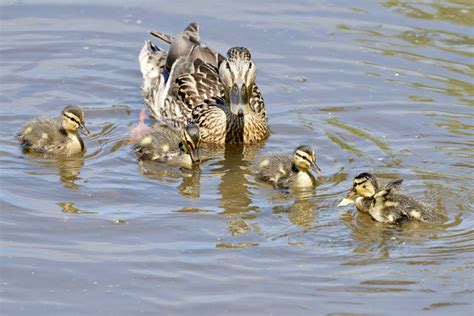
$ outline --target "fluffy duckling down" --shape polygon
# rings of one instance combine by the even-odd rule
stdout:
[[[275,187],[284,188],[314,188],[316,184],[316,179],[310,171],[310,169],[320,174],[321,170],[316,163],[316,155],[314,150],[308,145],[300,145],[291,155],[278,153],[272,153],[264,155],[258,159],[252,167],[252,171],[256,174],[258,179],[270,183]]]
[[[61,113],[60,120],[53,118],[36,118],[26,123],[23,129],[18,135],[18,139],[25,153],[35,153],[70,156],[81,153],[85,151],[84,143],[79,134],[79,130],[86,136],[90,134],[85,125],[85,121],[83,111],[77,106],[67,106]]]
[[[379,222],[388,223],[397,223],[415,220],[423,222],[431,222],[440,219],[439,214],[432,208],[418,201],[414,197],[397,192],[398,189],[402,183],[404,179],[398,179],[390,182],[382,188],[379,185],[377,178],[373,175],[369,173],[362,173],[355,177],[353,181],[353,187],[349,195],[340,202],[338,206],[342,206],[354,203],[358,211],[370,214],[373,219]]]

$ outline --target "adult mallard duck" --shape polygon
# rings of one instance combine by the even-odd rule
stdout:
[[[398,192],[397,191],[404,179],[398,179],[390,182],[382,188],[380,188],[377,178],[369,173],[362,173],[355,177],[353,181],[353,187],[349,196],[342,200],[339,206],[343,206],[349,204],[354,204],[359,211],[370,214],[373,219],[379,222],[388,223],[396,223],[413,220],[425,222],[430,222],[438,219],[439,215],[431,208],[421,203],[412,197]]]
[[[292,155],[273,153],[260,157],[252,167],[252,171],[257,174],[257,177],[261,180],[270,183],[276,187],[285,188],[313,188],[316,184],[316,180],[310,172],[310,169],[320,174],[321,170],[316,163],[316,156],[314,151],[309,145],[303,145],[296,148],[296,149]]]
[[[140,161],[155,161],[190,169],[196,164],[200,162],[199,150],[200,144],[200,137],[199,128],[194,124],[190,123],[179,132],[169,127],[161,125],[154,126],[152,130],[141,137],[135,145],[134,151]]]
[[[192,122],[199,126],[202,141],[207,144],[223,145],[227,143],[244,144],[255,144],[265,139],[269,136],[268,122],[263,98],[255,82],[256,76],[256,67],[247,48],[243,47],[234,47],[229,49],[225,58],[200,42],[197,24],[191,23],[182,34],[175,39],[166,34],[154,32],[152,34],[166,41],[171,43],[169,55],[150,42],[146,42],[139,56],[140,66],[143,77],[142,93],[153,117],[167,124],[180,127]]]
[[[79,134],[79,129],[86,136],[90,134],[85,125],[84,115],[82,110],[76,106],[67,106],[61,113],[60,119],[50,118],[36,118],[28,122],[18,135],[18,139],[22,147],[24,152],[31,153],[35,153],[70,156],[84,152],[85,148],[84,144]]]

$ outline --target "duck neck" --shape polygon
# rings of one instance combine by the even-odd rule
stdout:
[[[80,140],[79,132],[77,130],[75,131],[70,130],[66,130],[66,134],[68,138],[75,140]]]
[[[292,167],[293,177],[292,176],[294,182],[293,182],[295,187],[310,187],[314,186],[314,182],[315,180],[313,175],[307,170],[302,170],[298,169],[293,163]]]
[[[67,145],[70,150],[74,152],[83,152],[85,149],[84,143],[80,136],[79,135],[79,131],[77,130],[74,131],[65,129],[62,126],[60,129],[61,134],[62,134],[69,139],[69,144]]]

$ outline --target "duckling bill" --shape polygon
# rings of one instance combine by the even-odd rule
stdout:
[[[169,127],[161,125],[155,127],[149,132],[142,136],[135,146],[134,151],[140,161],[152,161],[164,163],[190,169],[196,164],[200,163],[200,155],[199,151],[200,145],[200,135],[199,128],[194,124],[190,123],[179,132]]]
[[[25,153],[35,153],[70,156],[81,153],[85,151],[84,143],[79,134],[79,129],[83,135],[88,136],[90,133],[85,124],[83,111],[78,106],[67,106],[61,113],[60,119],[50,118],[36,118],[26,123],[23,129],[18,135],[18,139]]]
[[[307,145],[303,145],[296,148],[292,155],[281,154],[277,153],[269,154],[265,155],[258,159],[254,166],[252,167],[254,172],[260,180],[267,182],[276,187],[283,188],[312,188],[316,186],[316,179],[310,171],[311,170],[319,174],[322,171],[316,163],[316,155],[313,149]]]
[[[418,201],[413,197],[397,192],[404,179],[398,179],[390,182],[381,189],[379,183],[376,177],[369,173],[362,173],[355,177],[353,181],[353,187],[349,195],[340,202],[338,206],[343,206],[354,203],[358,211],[370,214],[373,219],[379,222],[388,223],[396,223],[413,220],[417,220],[423,222],[429,222],[439,219],[439,215],[434,210]]]

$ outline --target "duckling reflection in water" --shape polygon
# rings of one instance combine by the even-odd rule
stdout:
[[[311,174],[310,169],[320,174],[321,170],[316,163],[316,156],[314,151],[309,145],[302,145],[297,148],[292,155],[273,153],[262,156],[252,167],[253,171],[260,180],[270,183],[275,187],[284,188],[314,188],[316,185],[316,178]]]
[[[291,204],[280,205],[273,207],[273,213],[277,215],[282,214],[287,214],[288,220],[294,224],[302,228],[309,228],[315,224],[318,206],[314,198],[314,192],[311,190],[296,190],[291,197],[286,194],[284,196],[281,191],[279,193],[283,199],[289,202],[293,200],[293,203]]]
[[[370,214],[373,219],[379,222],[388,223],[398,223],[406,221],[417,220],[423,222],[430,222],[441,219],[435,210],[421,203],[414,198],[396,191],[404,180],[398,179],[390,182],[382,189],[380,189],[378,181],[376,177],[369,173],[362,173],[354,178],[353,183],[353,188],[349,196],[342,200],[338,206],[343,206],[349,204],[355,204],[357,210]]]
[[[134,151],[140,161],[153,161],[181,167],[188,169],[192,169],[194,165],[200,162],[199,148],[200,146],[200,135],[199,128],[194,124],[190,123],[179,132],[169,127],[161,125],[155,126],[152,130],[141,137],[135,146]]]
[[[68,106],[62,111],[60,121],[53,118],[36,118],[28,122],[23,129],[18,135],[18,139],[25,153],[34,153],[58,155],[69,156],[84,152],[85,148],[84,144],[79,134],[79,130],[86,136],[90,134],[85,125],[84,115],[82,110],[76,106]]]

